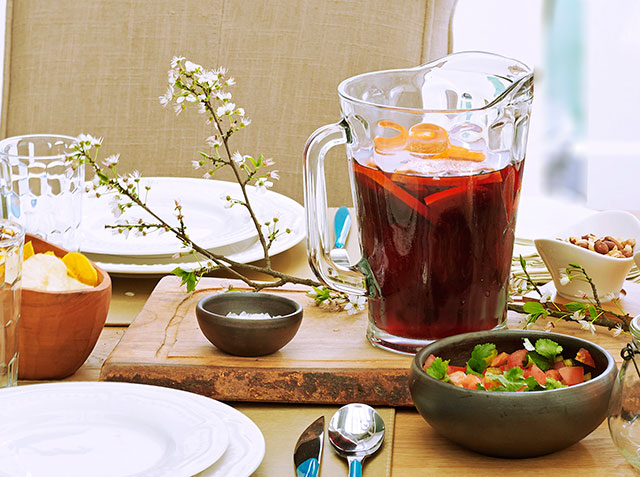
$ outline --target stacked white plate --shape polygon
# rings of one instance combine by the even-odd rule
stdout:
[[[0,476],[7,477],[105,477],[124,476],[185,477],[196,475],[203,477],[250,476],[264,459],[265,441],[259,428],[246,416],[228,405],[203,396],[169,388],[129,383],[101,382],[61,382],[46,384],[36,384],[0,390]]]
[[[139,194],[151,210],[172,225],[178,225],[176,201],[180,204],[187,233],[193,242],[202,247],[241,263],[249,263],[263,258],[263,251],[258,241],[255,227],[246,209],[239,204],[229,208],[227,198],[243,199],[239,184],[231,182],[190,178],[154,177],[141,179]],[[83,237],[81,251],[105,271],[117,274],[167,274],[179,266],[184,269],[193,269],[203,266],[193,255],[179,256],[185,249],[172,232],[153,231],[143,236],[134,233],[124,234],[106,226],[126,219],[131,223],[141,219],[148,223],[159,223],[156,219],[139,207],[133,207],[117,218],[113,213],[114,204],[113,195],[106,194],[99,197],[84,197],[81,229]],[[249,198],[260,223],[278,218],[279,230],[291,229],[291,233],[284,233],[276,239],[269,252],[272,256],[293,247],[305,238],[306,233],[304,208],[294,200],[272,191],[261,192],[252,187],[248,187]],[[146,193],[145,186],[151,189]]]

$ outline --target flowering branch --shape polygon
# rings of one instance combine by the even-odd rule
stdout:
[[[245,208],[255,226],[265,262],[263,266],[242,263],[204,248],[192,241],[185,225],[182,207],[177,201],[174,208],[176,223],[172,223],[156,214],[147,204],[148,186],[142,187],[140,174],[136,172],[127,176],[120,176],[117,170],[119,155],[111,156],[99,162],[97,156],[103,140],[89,135],[79,135],[69,157],[74,165],[85,164],[94,170],[93,190],[97,196],[111,193],[113,202],[112,210],[117,220],[115,224],[108,226],[116,233],[145,235],[151,232],[169,232],[174,234],[186,250],[179,255],[193,255],[200,267],[195,270],[174,269],[173,273],[181,277],[189,292],[193,290],[198,280],[205,274],[217,269],[222,269],[257,291],[267,287],[278,287],[290,282],[324,290],[323,285],[315,280],[297,277],[272,269],[269,251],[275,240],[292,231],[288,229],[281,230],[277,216],[261,224],[251,203],[248,191],[250,186],[258,193],[265,192],[279,178],[277,170],[265,171],[266,167],[273,165],[273,161],[260,155],[256,158],[231,151],[229,141],[232,135],[248,126],[250,122],[245,116],[244,110],[230,101],[232,95],[224,89],[235,84],[233,78],[227,78],[225,68],[209,71],[181,57],[174,57],[168,75],[169,85],[166,93],[159,98],[162,105],[174,104],[174,111],[179,115],[188,105],[198,104],[200,113],[205,115],[207,123],[214,125],[214,134],[207,139],[210,151],[200,153],[201,159],[192,163],[197,168],[206,168],[204,178],[212,178],[215,172],[224,167],[231,168],[241,191],[241,198],[229,196],[224,197],[226,207],[240,206]],[[133,221],[120,218],[124,212],[132,207],[140,207],[154,219],[152,223],[138,219]],[[267,283],[252,280],[245,275],[252,272],[259,272],[275,278],[274,282]]]
[[[570,302],[564,305],[564,310],[553,302],[549,302],[549,293],[543,293],[531,277],[526,268],[526,261],[520,255],[520,263],[525,275],[526,288],[524,292],[534,290],[539,296],[539,300],[526,302],[522,304],[510,302],[507,306],[509,310],[528,315],[525,328],[531,327],[540,317],[553,317],[568,321],[575,321],[580,324],[582,328],[591,332],[595,333],[595,326],[602,326],[614,331],[614,337],[629,329],[630,315],[623,312],[616,299],[612,300],[620,309],[621,313],[603,309],[595,284],[582,266],[571,263],[566,269],[566,276],[563,280],[571,280],[576,279],[589,283],[593,294],[593,300],[589,299],[587,303],[577,302]],[[616,319],[611,319],[606,316],[608,314]]]

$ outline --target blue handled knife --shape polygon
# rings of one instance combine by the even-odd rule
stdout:
[[[310,425],[300,436],[296,444],[294,452],[294,463],[296,471],[296,477],[318,477],[323,446],[325,421],[324,416],[321,416]]]
[[[337,210],[334,219],[334,227],[336,238],[334,248],[341,248],[345,246],[346,240],[350,229],[351,223],[351,219],[349,211],[347,207],[343,206]]]

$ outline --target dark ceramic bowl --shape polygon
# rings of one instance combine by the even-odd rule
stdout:
[[[440,434],[467,448],[486,455],[519,458],[543,455],[565,448],[579,441],[598,427],[606,417],[609,398],[617,370],[614,359],[607,351],[595,344],[579,338],[554,333],[522,330],[499,330],[463,334],[439,340],[420,350],[412,362],[409,386],[415,406],[424,419]],[[557,341],[563,348],[564,358],[574,357],[579,348],[583,347],[590,352],[596,365],[590,381],[573,386],[552,390],[525,392],[493,392],[461,388],[435,379],[424,371],[423,364],[430,354],[449,360],[451,365],[464,365],[476,344],[494,343],[499,351],[510,352],[523,348],[522,340],[525,336],[533,343],[541,337]]]
[[[197,304],[196,313],[199,326],[206,338],[219,349],[229,354],[241,356],[260,356],[274,353],[291,341],[299,329],[303,315],[302,306],[295,301],[285,297],[261,292],[228,292],[205,297]],[[267,313],[274,318],[239,318],[227,317],[228,312],[238,314],[244,311],[249,314]]]

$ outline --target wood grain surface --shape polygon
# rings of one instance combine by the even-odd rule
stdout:
[[[141,311],[103,367],[100,380],[129,381],[179,388],[223,400],[331,404],[359,401],[373,405],[411,406],[407,382],[411,357],[387,352],[371,347],[365,336],[367,318],[365,312],[353,315],[328,311],[315,306],[302,287],[291,286],[270,291],[288,296],[304,305],[303,323],[293,340],[281,350],[269,356],[249,358],[228,355],[220,351],[207,340],[199,329],[195,315],[195,306],[201,298],[217,292],[230,281],[213,278],[203,278],[195,292],[187,294],[179,286],[178,277],[165,277],[160,281]]]

